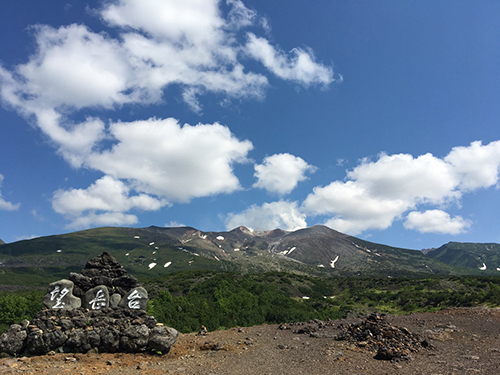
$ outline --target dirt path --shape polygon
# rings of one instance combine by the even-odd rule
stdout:
[[[0,358],[0,374],[115,374],[119,375],[140,374],[226,375],[253,374],[266,375],[313,374],[396,374],[400,375],[463,374],[483,374],[491,375],[500,373],[500,309],[456,309],[435,313],[415,314],[386,318],[394,326],[403,327],[427,340],[432,347],[411,354],[411,359],[397,362],[374,360],[375,353],[368,351],[362,347],[345,341],[336,341],[333,337],[341,331],[338,324],[346,325],[360,320],[337,321],[311,334],[296,332],[301,329],[315,324],[290,325],[287,330],[277,325],[268,325],[212,332],[205,336],[197,336],[193,334],[181,335],[169,354],[161,356],[142,354],[60,354],[27,358]]]

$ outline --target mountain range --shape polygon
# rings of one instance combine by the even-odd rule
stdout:
[[[451,242],[438,248],[422,251],[398,248],[370,242],[338,232],[325,226],[319,225],[290,232],[277,229],[270,231],[254,232],[242,226],[227,232],[206,232],[190,227],[167,228],[154,226],[143,228],[104,227],[71,233],[37,238],[0,245],[0,285],[26,285],[41,286],[60,278],[66,278],[70,272],[79,272],[89,259],[108,251],[131,273],[140,278],[158,277],[166,273],[188,270],[220,270],[240,272],[261,272],[274,271],[323,276],[355,276],[386,277],[477,274],[496,275],[500,270],[500,244],[468,244]]]

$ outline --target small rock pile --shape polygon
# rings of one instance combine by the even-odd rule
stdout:
[[[418,335],[412,333],[407,329],[403,327],[395,327],[389,324],[384,317],[376,314],[371,314],[365,320],[360,323],[350,325],[346,327],[341,326],[342,332],[335,336],[335,340],[346,340],[364,349],[376,352],[375,359],[386,360],[398,360],[403,359],[407,360],[411,359],[410,353],[419,351],[420,349],[429,347],[428,342],[419,338]]]
[[[294,322],[287,324],[280,324],[278,327],[279,330],[292,330],[293,326],[293,332],[299,334],[303,334],[308,335],[315,338],[332,338],[336,335],[330,330],[336,326],[335,321],[329,318],[323,321],[318,319],[309,320],[308,322]]]
[[[121,265],[106,251],[100,256],[89,261],[81,273],[70,273],[70,280],[63,279],[50,284],[43,301],[47,309],[38,312],[32,321],[23,321],[19,324],[12,325],[0,338],[0,351],[12,355],[43,355],[51,352],[84,353],[89,351],[104,352],[127,352],[131,353],[149,351],[166,354],[179,335],[175,329],[161,325],[145,311],[148,299],[146,290],[139,286],[136,278],[127,274]]]

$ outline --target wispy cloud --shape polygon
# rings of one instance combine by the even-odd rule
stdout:
[[[261,205],[253,205],[242,212],[230,214],[226,221],[226,228],[230,230],[240,226],[246,226],[254,230],[267,230],[276,228],[280,228],[286,230],[296,230],[308,226],[305,220],[306,216],[299,208],[297,202],[277,201],[278,202],[265,203]]]
[[[184,227],[187,225],[178,222],[176,221],[170,221],[169,223],[165,223],[164,226],[165,227]]]
[[[331,68],[316,62],[312,51],[308,51],[298,48],[294,48],[288,54],[272,45],[266,38],[258,37],[252,33],[248,33],[248,41],[245,47],[246,52],[251,56],[259,61],[274,74],[280,78],[297,82],[305,86],[317,84],[326,86],[334,81],[333,72]]]
[[[29,240],[32,239],[40,237],[39,235],[35,235],[31,234],[33,235],[26,235],[16,236],[14,240],[15,241]]]
[[[5,199],[2,198],[1,190],[0,193],[0,210],[10,211],[14,211],[19,209],[20,205],[20,203],[14,204],[5,200]],[[3,183],[4,176],[0,174],[0,188],[2,185],[2,181]]]

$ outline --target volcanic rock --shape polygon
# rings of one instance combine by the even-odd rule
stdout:
[[[410,354],[428,346],[427,342],[420,339],[418,335],[413,334],[407,329],[403,327],[394,327],[387,322],[384,316],[380,316],[376,314],[370,314],[365,320],[360,323],[350,325],[346,327],[340,327],[344,330],[335,337],[336,340],[345,340],[362,348],[376,352],[375,359],[388,360],[411,359]]]
[[[58,281],[51,283],[48,288],[48,293],[44,296],[43,301],[44,305],[49,308],[73,309],[77,308],[81,306],[81,299],[73,295],[74,283],[69,280],[63,279]]]
[[[121,265],[108,252],[100,256],[90,260],[81,274],[75,273],[70,274],[70,280],[63,279],[50,284],[43,301],[47,309],[38,312],[31,322],[26,321],[12,325],[0,338],[0,353],[6,353],[10,355],[40,355],[57,352],[76,353],[85,353],[91,350],[98,352],[122,352],[135,353],[149,351],[163,354],[168,353],[178,336],[178,332],[172,328],[163,326],[145,311],[148,300],[148,293],[144,288],[139,286],[136,278],[128,275]],[[74,290],[78,296],[73,295]]]
[[[85,293],[91,289],[103,285],[108,289],[109,296],[116,293],[123,297],[129,290],[138,286],[138,281],[135,277],[128,275],[126,271],[110,253],[105,252],[100,256],[92,259],[88,261],[84,269],[79,273],[70,273],[69,279],[75,284],[74,295],[82,299]]]

